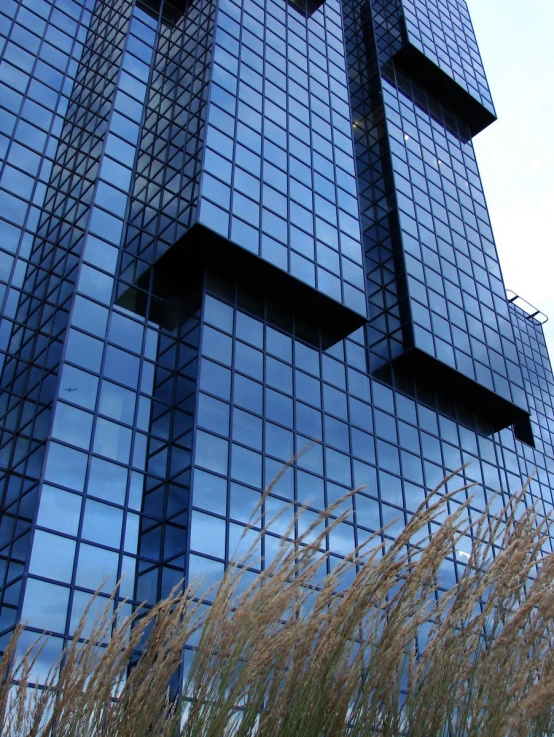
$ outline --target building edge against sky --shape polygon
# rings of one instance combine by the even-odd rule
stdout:
[[[220,577],[264,488],[295,453],[317,440],[283,476],[264,505],[267,520],[294,498],[317,513],[356,485],[353,515],[327,538],[330,567],[383,524],[393,538],[428,492],[451,471],[469,463],[454,483],[478,482],[470,514],[492,501],[491,512],[536,469],[528,494],[543,515],[552,511],[554,480],[553,377],[540,321],[507,300],[471,139],[496,118],[465,0],[324,0],[183,0],[172,5],[164,0],[5,0],[0,8],[0,365],[1,633],[6,637],[23,619],[28,640],[45,629],[54,633],[43,654],[45,664],[58,653],[99,585],[107,595],[122,574],[121,598],[154,602],[184,576]],[[467,559],[457,554],[441,568],[441,585],[451,587]],[[267,559],[282,529],[273,527],[259,552]]]

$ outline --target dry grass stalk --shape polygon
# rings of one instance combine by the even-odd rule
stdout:
[[[554,734],[554,656],[551,648],[554,611],[554,557],[541,552],[550,532],[550,522],[538,517],[533,507],[524,507],[525,489],[494,519],[486,513],[470,521],[469,503],[453,505],[460,491],[444,493],[451,476],[423,504],[394,543],[375,534],[326,575],[325,535],[344,522],[349,513],[339,514],[349,494],[319,516],[295,544],[291,544],[293,522],[275,556],[254,582],[244,591],[243,571],[255,561],[256,542],[240,563],[230,565],[222,582],[206,595],[212,605],[201,608],[199,585],[174,590],[166,601],[124,619],[121,608],[111,615],[113,600],[88,637],[83,637],[90,612],[86,612],[71,643],[40,689],[30,686],[37,653],[16,657],[18,630],[1,660],[0,713],[3,735],[59,737],[140,737],[145,736],[224,737],[363,737],[377,734],[386,737],[541,737]],[[473,538],[473,550],[459,582],[448,592],[439,592],[437,580],[442,563],[453,557],[463,535]],[[197,629],[200,635],[190,668],[183,681],[183,700],[169,698],[179,671],[182,650]],[[443,518],[451,503],[456,510]]]

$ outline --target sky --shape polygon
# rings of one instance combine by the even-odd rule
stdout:
[[[474,143],[495,235],[506,287],[517,293],[549,317],[545,332],[551,359],[554,363],[554,231],[552,225],[554,207],[554,0],[467,0],[499,119],[474,139]]]

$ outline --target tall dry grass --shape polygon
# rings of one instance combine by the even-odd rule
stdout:
[[[174,590],[168,600],[124,619],[121,609],[96,622],[89,637],[85,615],[72,643],[40,687],[32,686],[37,648],[23,656],[18,653],[17,632],[1,660],[0,711],[2,735],[62,737],[140,737],[145,736],[228,737],[360,737],[364,736],[407,737],[535,737],[554,734],[554,657],[551,649],[554,608],[554,556],[542,554],[551,525],[523,503],[525,491],[513,498],[495,519],[486,514],[470,521],[469,502],[446,514],[458,491],[446,493],[444,484],[423,504],[394,543],[377,534],[363,544],[329,574],[325,574],[325,535],[342,523],[348,513],[337,515],[344,498],[319,517],[295,544],[284,539],[271,562],[249,587],[245,587],[244,566],[255,561],[255,544],[239,564],[230,566],[222,582],[207,595],[212,606],[200,603],[200,583]],[[440,596],[436,585],[442,563],[453,555],[463,535],[473,537],[473,550],[457,586]],[[185,676],[180,675],[182,649],[192,641],[197,648],[185,658]],[[182,676],[184,698],[170,698]]]

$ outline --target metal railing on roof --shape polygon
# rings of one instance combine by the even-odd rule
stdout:
[[[550,319],[543,313],[517,294],[511,290],[506,291],[508,302],[518,307],[527,314],[527,319],[534,319],[543,325]]]

